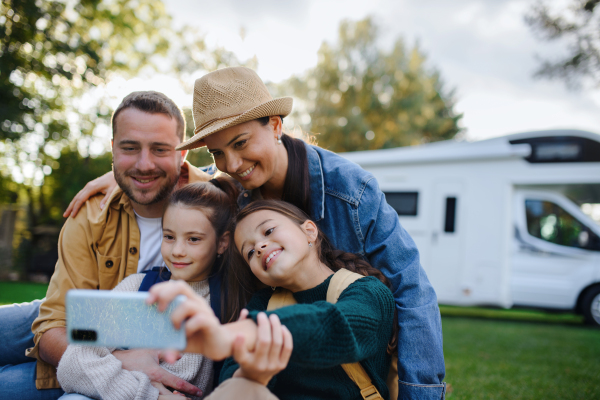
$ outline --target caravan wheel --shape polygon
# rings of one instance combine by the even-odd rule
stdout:
[[[582,300],[583,312],[586,322],[590,324],[595,325],[600,327],[600,286],[597,286],[590,289],[584,296]]]

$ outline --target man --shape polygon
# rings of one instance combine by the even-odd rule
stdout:
[[[163,263],[160,252],[162,211],[166,199],[176,186],[199,181],[208,181],[210,177],[185,161],[186,151],[175,151],[176,146],[184,140],[185,123],[180,109],[168,98],[159,92],[133,92],[122,100],[112,117],[113,137],[112,141],[113,171],[119,187],[114,190],[104,208],[100,209],[100,195],[88,200],[76,216],[67,220],[61,232],[58,245],[59,259],[49,285],[46,301],[31,303],[25,306],[15,305],[0,309],[0,320],[9,324],[0,330],[0,341],[11,353],[11,357],[0,356],[0,393],[8,398],[35,399],[58,398],[63,393],[56,378],[56,367],[67,346],[65,305],[65,294],[70,288],[111,290],[126,276],[146,270]],[[121,360],[125,369],[144,372],[154,381],[192,395],[199,395],[198,388],[158,367],[158,352],[153,350],[114,351],[114,356]],[[30,327],[34,335],[23,339],[16,329],[26,327],[37,314],[35,321]],[[27,346],[27,355],[38,359],[29,362],[22,356]]]

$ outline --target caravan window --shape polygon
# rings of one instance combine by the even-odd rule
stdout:
[[[526,210],[527,228],[530,235],[543,240],[560,245],[587,249],[592,250],[600,250],[600,238],[578,220],[558,205],[549,201],[535,200],[525,200]]]
[[[417,216],[418,192],[384,192],[387,203],[394,208],[399,216]]]

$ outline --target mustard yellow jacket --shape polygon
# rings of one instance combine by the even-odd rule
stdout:
[[[69,218],[65,223],[59,236],[58,249],[59,257],[47,291],[46,299],[40,307],[39,315],[32,325],[34,336],[34,347],[27,350],[26,355],[37,359],[37,370],[36,385],[37,389],[60,388],[54,367],[39,358],[39,342],[42,334],[50,329],[66,326],[65,303],[66,292],[71,289],[91,289],[110,290],[126,277],[137,272],[139,257],[140,234],[130,199],[117,187],[113,192],[105,208],[101,210],[99,205],[103,196],[99,195],[90,198],[82,207],[75,218]],[[181,169],[178,187],[190,183],[209,180],[210,176],[190,164],[186,161]]]

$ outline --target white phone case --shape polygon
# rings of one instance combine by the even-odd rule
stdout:
[[[156,305],[147,305],[144,300],[148,297],[148,292],[120,292],[100,290],[87,290],[75,289],[67,292],[66,303],[67,336],[70,343],[94,346],[115,347],[120,349],[127,348],[149,348],[185,350],[186,342],[184,325],[177,331],[170,320],[170,314],[175,307],[185,300],[185,296],[178,296],[163,313],[159,312]]]

